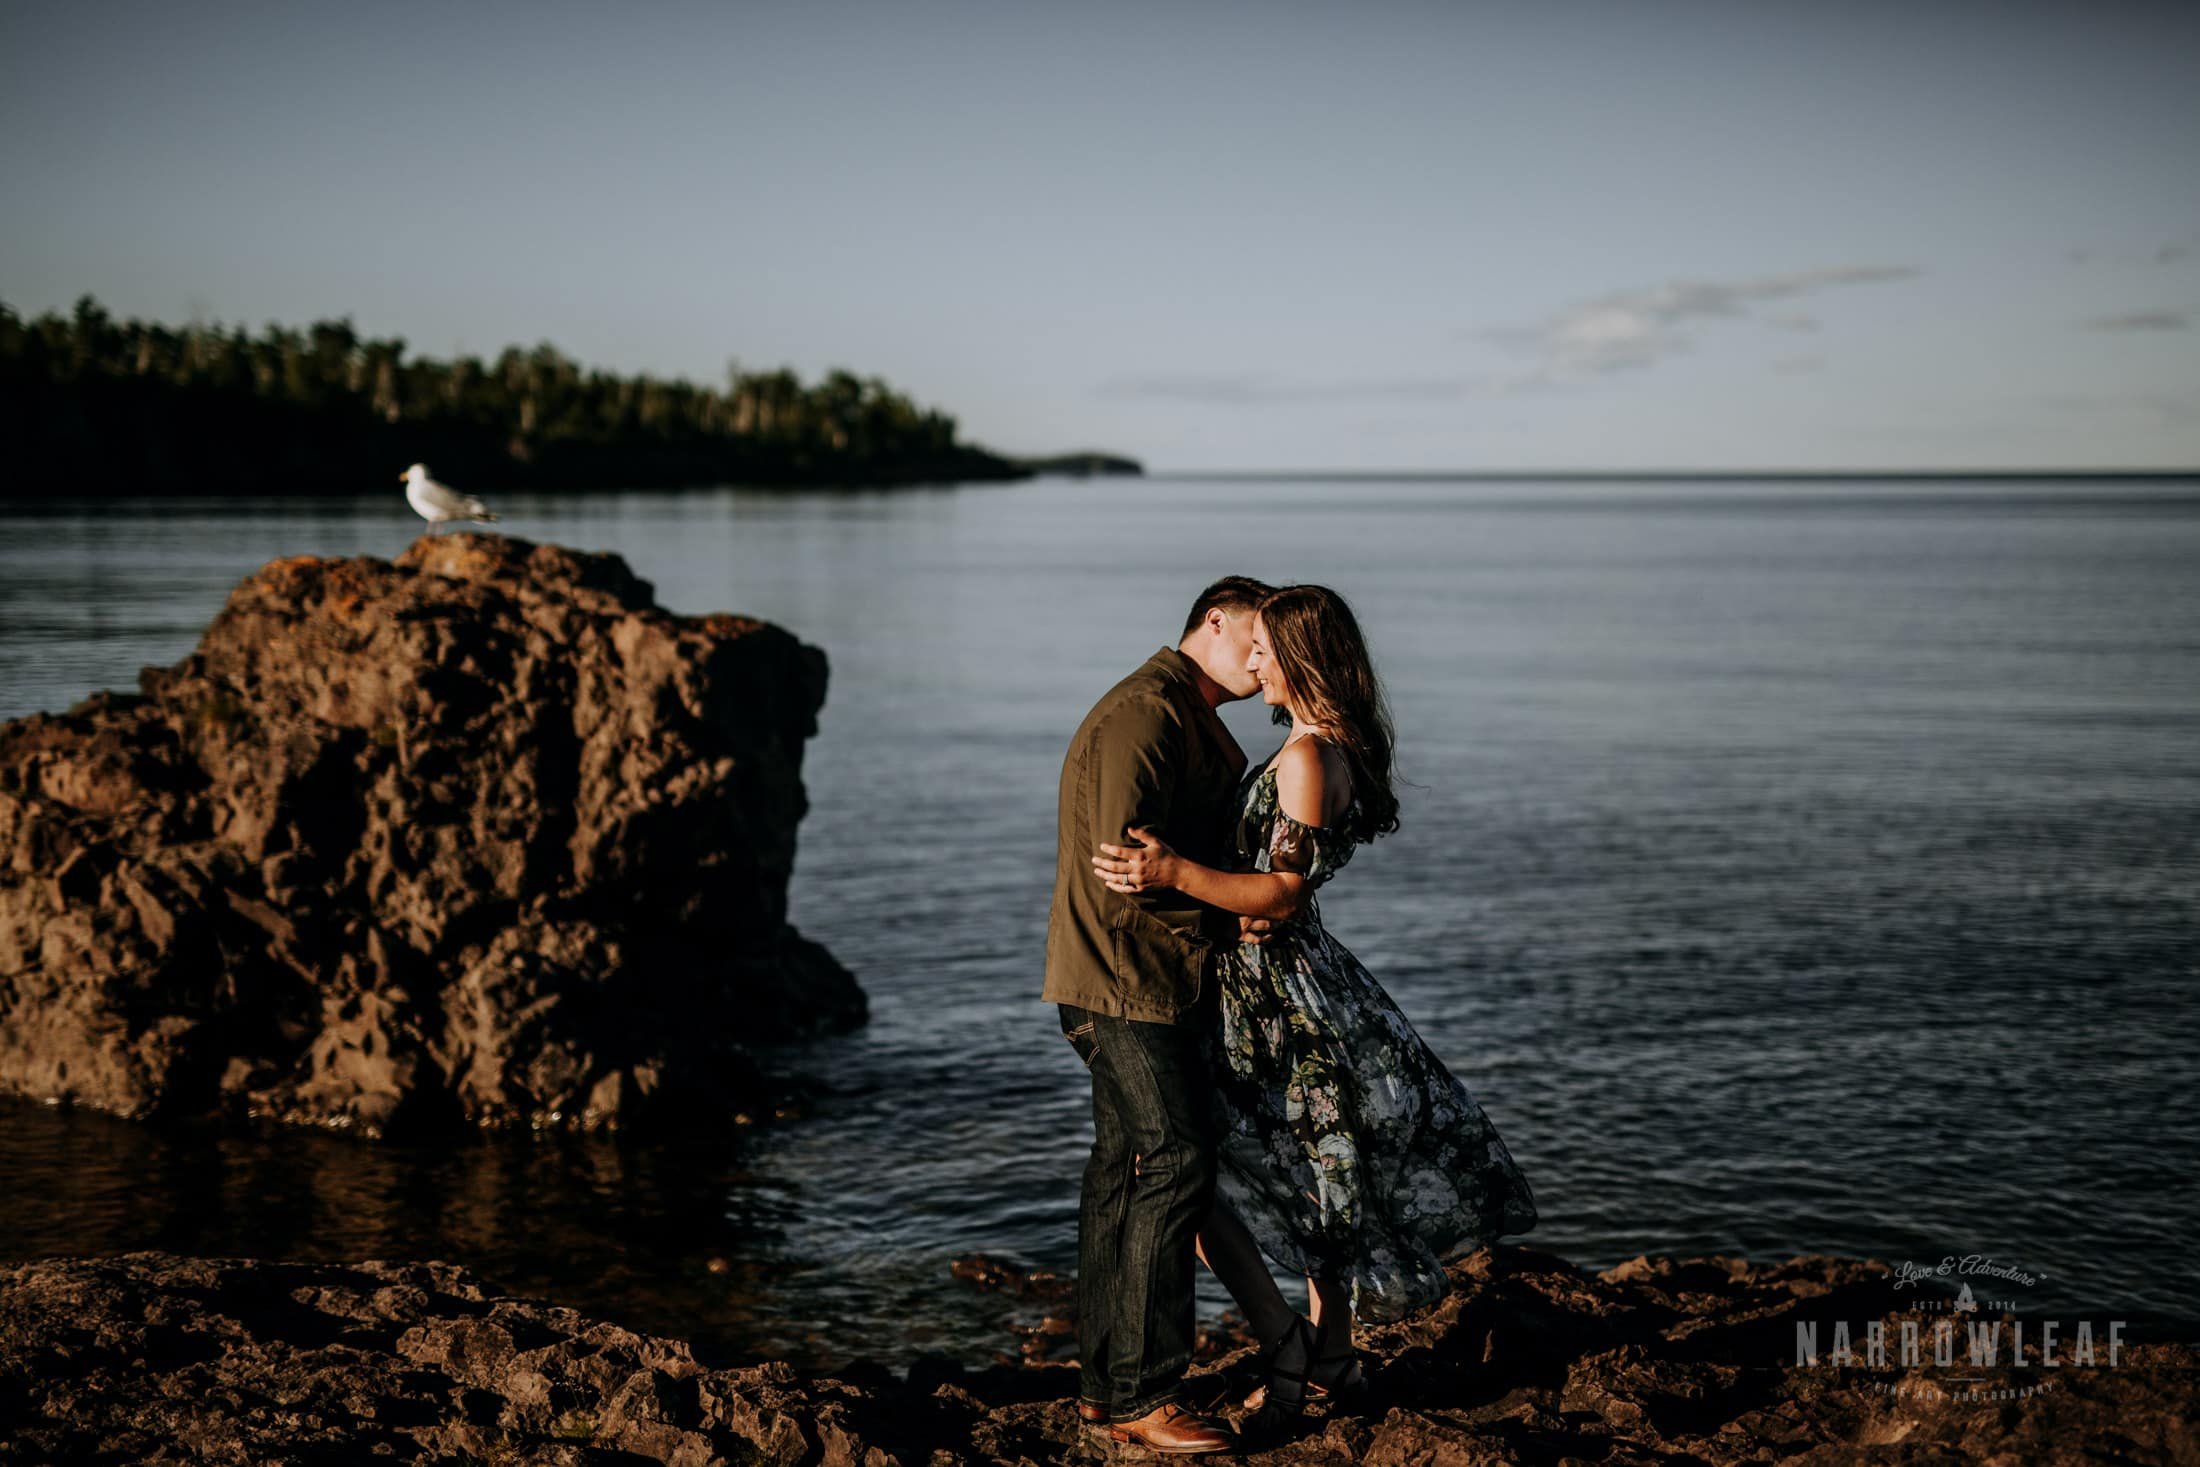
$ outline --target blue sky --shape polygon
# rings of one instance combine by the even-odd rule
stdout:
[[[960,417],[966,436],[1013,453],[1102,446],[1165,468],[1563,468],[2196,467],[2200,452],[2200,5],[1054,3],[124,6],[92,2],[0,10],[0,300],[35,313],[90,291],[124,315],[294,323],[341,314],[430,356],[548,340],[590,364],[716,381],[728,364],[874,374]]]

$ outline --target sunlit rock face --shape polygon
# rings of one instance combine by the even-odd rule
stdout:
[[[668,614],[622,560],[493,534],[422,537],[396,560],[295,558],[272,562],[237,586],[193,653],[172,668],[143,670],[140,694],[97,693],[64,715],[33,715],[0,727],[0,1091],[139,1115],[236,1110],[363,1131],[459,1124],[595,1127],[686,1121],[715,1125],[763,1102],[765,1082],[746,1046],[860,1025],[866,1004],[852,977],[786,923],[786,891],[805,799],[800,760],[825,695],[826,657],[779,628],[741,616]]]

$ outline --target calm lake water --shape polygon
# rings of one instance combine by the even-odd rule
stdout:
[[[1391,686],[1400,729],[1405,823],[1324,891],[1324,913],[1482,1101],[1535,1186],[1544,1221],[1520,1241],[1602,1268],[1638,1253],[1992,1255],[2038,1276],[2025,1305],[2200,1335],[2200,1281],[2189,1253],[2200,1195],[2200,483],[1559,484],[1150,480],[847,493],[628,494],[498,500],[509,533],[623,554],[672,610],[759,613],[828,650],[832,689],[809,760],[794,920],[855,970],[873,1000],[868,1030],[786,1054],[827,1088],[801,1122],[675,1145],[523,1138],[383,1149],[322,1135],[151,1128],[16,1103],[0,1107],[0,1255],[149,1248],[304,1257],[438,1256],[639,1327],[691,1336],[715,1358],[990,1357],[1014,1303],[952,1280],[948,1261],[973,1251],[1069,1270],[1089,1105],[1084,1076],[1037,996],[1052,855],[1054,782],[1068,734],[1097,693],[1168,641],[1199,586],[1222,572],[1331,583],[1355,601]],[[0,508],[0,717],[57,708],[186,653],[235,581],[276,555],[395,555],[421,528],[395,492],[356,500],[17,504]],[[1256,758],[1281,736],[1243,705],[1226,716]]]

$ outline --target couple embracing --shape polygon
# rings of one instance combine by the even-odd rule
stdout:
[[[1198,596],[1178,645],[1163,648],[1097,702],[1071,741],[1060,783],[1058,867],[1049,921],[1044,992],[1092,1079],[1094,1143],[1084,1175],[1079,1226],[1080,1417],[1089,1427],[1160,1452],[1197,1453],[1268,1444],[1289,1434],[1309,1400],[1349,1409],[1367,1389],[1352,1344],[1354,1318],[1392,1320],[1443,1297],[1445,1260],[1536,1223],[1532,1191],[1488,1119],[1363,967],[1324,929],[1314,895],[1360,845],[1398,827],[1389,714],[1359,627],[1344,599],[1322,586],[1272,587],[1229,576]],[[1194,1341],[1194,1259],[1205,1261],[1236,1300],[1260,1346],[1238,1371],[1185,1380]],[[1280,749],[1253,772],[1215,709],[1258,693],[1290,731]],[[1279,1291],[1266,1260],[1309,1282],[1304,1316]],[[1211,1414],[1237,1404],[1253,1407],[1235,1434]]]

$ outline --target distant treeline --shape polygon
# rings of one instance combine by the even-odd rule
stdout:
[[[670,487],[713,484],[882,484],[1022,477],[1022,465],[957,440],[953,417],[920,408],[882,382],[837,370],[808,387],[792,371],[730,372],[725,388],[586,370],[551,346],[508,348],[494,360],[407,358],[403,340],[362,338],[348,319],[319,322],[302,331],[271,325],[255,337],[240,328],[116,321],[87,295],[70,314],[27,319],[0,303],[0,425],[7,462],[0,493],[316,493],[388,488],[409,462],[427,462],[438,478],[464,489]]]

